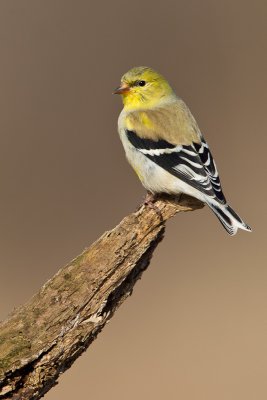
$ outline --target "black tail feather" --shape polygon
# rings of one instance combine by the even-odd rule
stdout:
[[[225,204],[223,205],[217,202],[210,202],[210,201],[207,203],[212,210],[215,214],[223,226],[230,235],[235,235],[238,229],[242,229],[244,230],[251,231],[251,229],[239,216],[229,205]]]

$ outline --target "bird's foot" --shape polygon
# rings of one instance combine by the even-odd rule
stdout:
[[[163,218],[160,209],[154,204],[157,199],[158,199],[158,195],[152,193],[148,191],[142,204],[149,207],[149,208],[153,209],[161,221],[163,222]]]
[[[147,191],[143,201],[142,204],[144,205],[148,205],[152,203],[152,204],[156,201],[158,197],[157,195],[152,193],[148,191]]]

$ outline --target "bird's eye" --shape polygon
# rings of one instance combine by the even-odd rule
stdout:
[[[137,82],[137,85],[142,87],[145,86],[146,82],[143,80],[141,80]]]

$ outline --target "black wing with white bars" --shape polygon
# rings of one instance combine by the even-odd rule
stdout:
[[[223,194],[217,169],[214,161],[208,146],[204,139],[202,138],[201,143],[194,143],[191,145],[174,145],[164,140],[155,141],[150,139],[139,138],[134,131],[126,130],[126,134],[131,144],[139,151],[152,161],[163,168],[170,173],[203,193],[217,200],[222,204],[226,204],[226,200]]]

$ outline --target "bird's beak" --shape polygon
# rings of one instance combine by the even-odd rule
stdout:
[[[128,84],[124,83],[122,83],[118,88],[117,87],[113,93],[114,94],[124,94],[130,91],[130,86]]]

